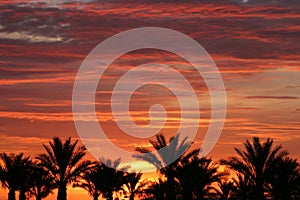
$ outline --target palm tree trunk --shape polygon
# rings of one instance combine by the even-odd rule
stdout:
[[[58,190],[57,200],[67,200],[67,191],[66,184],[60,184]]]
[[[98,200],[99,196],[100,195],[96,193],[96,194],[93,195],[93,200]]]
[[[36,200],[42,200],[42,199],[41,195],[37,195],[36,198]]]
[[[131,194],[129,200],[134,200],[134,194]]]
[[[107,196],[107,200],[113,200],[113,192],[108,192]]]
[[[16,199],[15,196],[15,190],[14,189],[10,189],[8,195],[8,200],[15,200]]]
[[[36,200],[42,200],[41,189],[40,187],[37,187],[37,191]]]
[[[171,200],[176,200],[176,195],[175,186],[174,179],[173,177],[169,178],[168,176],[167,183],[166,198],[166,199]]]
[[[19,200],[26,200],[26,193],[25,195],[26,191],[24,190],[20,190],[19,195]]]
[[[191,190],[189,189],[191,188],[183,188],[183,199],[192,199],[193,195]]]

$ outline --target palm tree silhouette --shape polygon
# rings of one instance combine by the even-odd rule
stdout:
[[[32,170],[30,184],[30,195],[35,197],[36,199],[37,200],[41,200],[49,195],[55,187],[55,184],[54,179],[49,172],[44,169],[45,168],[38,166],[35,162],[32,166]]]
[[[8,195],[8,200],[15,200],[15,192],[21,188],[22,184],[24,184],[23,180],[24,180],[23,176],[25,175],[24,173],[27,168],[28,164],[29,166],[30,161],[29,157],[24,157],[23,153],[17,154],[17,155],[12,153],[12,154],[1,153],[0,156],[1,161],[0,170],[0,180],[3,187],[8,189],[9,190]],[[25,193],[22,193],[25,191],[22,191],[19,198],[22,200],[24,197]]]
[[[78,187],[82,188],[88,192],[91,197],[92,195],[93,199],[94,200],[98,200],[102,192],[102,188],[103,184],[105,184],[102,179],[103,175],[102,167],[98,163],[82,175],[81,180],[80,182],[74,184],[73,187]]]
[[[148,187],[144,189],[144,193],[146,196],[145,200],[162,200],[166,199],[166,190],[167,186],[166,181],[164,181],[160,178],[156,181],[152,181],[150,182]]]
[[[104,195],[104,197],[108,200],[112,200],[113,198],[113,193],[122,190],[122,185],[126,182],[125,175],[125,171],[130,167],[126,166],[120,169],[121,159],[116,159],[118,160],[113,161],[109,159],[102,158],[100,163],[99,161],[99,164],[100,168],[98,169],[102,175],[102,179],[101,177],[103,183],[100,189]]]
[[[252,183],[249,179],[249,178],[242,176],[244,175],[238,174],[236,175],[238,176],[232,179],[235,187],[234,193],[232,195],[235,199],[242,200],[252,200],[254,195],[253,188],[254,188]]]
[[[269,191],[271,198],[277,200],[281,200],[300,199],[299,193],[300,185],[300,165],[297,161],[296,159],[292,159],[292,158],[287,157],[285,158],[278,159],[271,170],[271,173],[269,177],[268,176],[269,182]]]
[[[177,169],[178,177],[179,182],[183,192],[183,199],[203,199],[208,196],[210,190],[213,188],[212,185],[215,182],[219,182],[224,175],[227,175],[224,173],[218,172],[218,168],[217,164],[213,163],[212,160],[204,157],[200,158],[197,153],[196,155],[191,153],[192,156],[187,156],[182,159],[178,165]]]
[[[58,190],[57,200],[67,200],[67,185],[77,180],[83,173],[89,169],[91,162],[89,161],[81,161],[85,155],[85,151],[86,151],[85,147],[81,146],[77,147],[78,140],[72,143],[70,137],[64,141],[57,137],[54,137],[52,141],[49,142],[49,146],[43,145],[47,153],[40,154],[37,158],[39,161],[39,165],[45,168],[51,175],[54,179],[54,181]]]
[[[236,188],[233,181],[224,180],[220,180],[218,184],[218,187],[214,188],[215,194],[216,192],[216,197],[220,200],[230,200],[235,199],[234,197],[234,193],[236,189]]]
[[[156,135],[156,140],[151,140],[149,141],[155,150],[157,150],[158,154],[152,153],[150,149],[141,147],[135,149],[142,154],[135,154],[134,157],[148,162],[154,165],[159,171],[167,179],[166,182],[167,187],[166,190],[166,199],[176,199],[176,170],[175,168],[179,160],[184,153],[190,146],[192,142],[189,142],[187,137],[180,141],[179,140],[180,133],[173,137],[170,138],[169,143],[163,134]]]
[[[252,188],[249,188],[249,190],[253,190],[253,194],[252,198],[257,200],[261,200],[265,199],[265,193],[267,189],[267,178],[270,174],[275,161],[277,159],[285,157],[288,153],[282,150],[282,148],[280,145],[273,148],[273,140],[269,139],[265,142],[261,143],[259,137],[254,137],[252,142],[246,140],[246,143],[244,143],[245,151],[242,151],[236,148],[235,149],[239,157],[232,157],[227,160],[221,160],[221,164],[227,165],[227,166],[243,176],[246,179],[250,181]]]
[[[127,192],[129,196],[129,200],[134,200],[134,197],[139,195],[143,194],[145,187],[147,184],[144,180],[144,182],[141,181],[142,173],[128,173],[125,177],[125,182],[123,186],[123,190],[124,190],[126,194]]]
[[[33,166],[33,162],[28,158],[28,159],[19,169],[18,183],[19,196],[19,200],[26,200],[26,195],[30,190],[31,185],[31,181],[32,181],[34,177],[31,176],[34,170],[32,166]]]

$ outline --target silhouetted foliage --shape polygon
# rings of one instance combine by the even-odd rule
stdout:
[[[235,199],[235,194],[236,188],[233,181],[224,180],[220,180],[218,183],[218,187],[214,188],[215,193],[217,198],[220,200],[231,200]]]
[[[0,172],[0,179],[2,186],[3,187],[8,189],[9,190],[8,195],[8,200],[15,200],[16,198],[15,192],[18,190],[20,191],[19,199],[22,200],[26,198],[25,193],[27,188],[26,181],[28,171],[30,163],[31,163],[29,157],[24,157],[23,153],[17,154],[17,155],[12,153],[12,154],[1,153],[0,156],[1,161]]]
[[[288,153],[282,150],[282,148],[280,145],[273,148],[273,140],[269,139],[265,142],[261,143],[259,137],[254,137],[252,141],[246,140],[246,143],[244,143],[245,151],[235,148],[238,155],[237,157],[231,157],[227,160],[221,160],[221,163],[229,167],[234,170],[243,177],[243,180],[249,181],[248,188],[245,190],[252,192],[248,195],[257,200],[262,200],[266,198],[266,194],[268,186],[268,181],[267,177],[272,176],[272,172],[276,162],[279,159],[283,159]]]
[[[218,166],[210,159],[204,158],[206,157],[199,158],[198,153],[189,158],[185,157],[180,161],[176,169],[177,174],[176,176],[182,189],[183,195],[183,199],[203,199],[207,197],[212,188],[212,184],[215,182],[218,182],[227,174],[218,172]]]
[[[146,181],[142,181],[142,173],[127,173],[127,176],[126,174],[125,179],[123,187],[125,193],[129,196],[129,200],[134,200],[134,197],[137,196],[142,196],[142,195],[144,192],[145,187],[147,184],[147,182]]]
[[[71,138],[69,138],[63,142],[59,137],[54,137],[52,141],[50,141],[48,147],[47,145],[43,145],[47,153],[40,154],[37,158],[39,161],[39,165],[45,168],[51,175],[54,179],[54,181],[58,190],[57,200],[67,200],[67,185],[73,182],[76,182],[79,177],[86,171],[90,168],[91,162],[86,160],[87,161],[81,161],[85,155],[86,150],[84,146],[77,146],[78,140],[72,143]]]
[[[42,167],[38,165],[35,163],[34,162],[32,166],[31,175],[30,173],[31,179],[29,180],[30,188],[30,195],[35,197],[36,199],[37,200],[41,200],[49,195],[55,187],[55,183],[54,179],[49,172]]]
[[[299,191],[300,183],[300,166],[296,159],[292,159],[292,158],[287,157],[285,158],[281,158],[277,160],[274,164],[270,174],[269,173],[268,182],[268,190],[272,199],[279,200],[283,200],[300,199]]]
[[[102,173],[102,184],[101,189],[100,189],[102,193],[107,200],[112,200],[113,198],[113,193],[122,190],[122,187],[125,182],[125,172],[128,167],[127,166],[122,168],[120,168],[121,160],[122,159],[120,159],[113,161],[109,159],[106,159],[102,158],[100,163],[99,164],[99,169]]]
[[[142,173],[128,173],[129,166],[121,167],[121,160],[102,159],[96,163],[84,159],[86,149],[82,146],[77,146],[78,141],[72,142],[70,137],[64,141],[56,137],[47,145],[43,145],[47,153],[39,154],[35,161],[21,154],[0,153],[0,180],[2,187],[8,190],[8,200],[16,200],[16,192],[19,192],[19,200],[25,200],[32,196],[39,200],[47,197],[54,189],[58,188],[57,200],[67,200],[66,186],[73,183],[73,187],[80,187],[87,191],[94,200],[101,198],[112,200],[114,196],[124,193],[129,200],[134,200],[135,198],[153,200],[183,200],[204,199],[235,200],[263,200],[267,199],[280,200],[300,200],[300,165],[297,160],[287,156],[288,154],[280,145],[274,147],[271,138],[262,143],[259,138],[254,137],[252,141],[247,140],[244,144],[245,151],[235,148],[237,155],[228,159],[223,159],[219,162],[232,170],[229,179],[227,171],[221,173],[218,164],[205,157],[199,157],[199,149],[186,152],[191,143],[186,138],[179,142],[179,135],[171,138],[168,143],[163,134],[156,135],[156,140],[150,142],[155,150],[165,148],[158,154],[152,153],[148,148],[137,148],[138,152],[147,154],[136,154],[135,157],[151,163],[157,167],[159,178],[155,181],[149,181],[143,180]],[[171,159],[176,161],[169,165]]]
[[[144,189],[144,193],[146,194],[146,197],[142,199],[149,200],[161,200],[166,199],[166,191],[167,185],[166,181],[164,181],[160,178],[156,181],[154,181],[150,182],[148,186]]]
[[[157,155],[151,152],[151,150],[146,148],[136,148],[136,151],[143,153],[148,153],[146,154],[136,154],[134,157],[148,162],[154,165],[159,171],[166,179],[166,199],[176,199],[176,190],[178,184],[176,180],[176,166],[178,162],[184,153],[189,148],[191,144],[188,140],[188,138],[184,138],[181,142],[179,139],[180,134],[178,134],[174,137],[170,138],[168,143],[163,133],[156,136],[156,140],[151,140],[149,141],[155,150],[159,150]]]

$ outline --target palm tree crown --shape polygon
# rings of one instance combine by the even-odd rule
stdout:
[[[269,139],[265,142],[261,143],[259,137],[254,137],[252,141],[246,140],[246,143],[244,143],[245,151],[235,148],[235,150],[239,157],[232,157],[227,160],[221,160],[221,163],[228,166],[243,176],[245,179],[250,181],[249,185],[253,188],[246,189],[249,191],[253,191],[252,195],[251,193],[252,198],[259,200],[265,199],[265,194],[267,186],[267,178],[271,173],[273,167],[276,160],[285,157],[288,153],[282,150],[282,148],[280,145],[273,148],[273,140]]]
[[[44,167],[51,175],[54,179],[54,181],[58,190],[57,200],[66,200],[67,195],[66,188],[68,184],[77,180],[81,175],[83,173],[89,169],[91,162],[89,161],[81,161],[85,155],[86,150],[84,146],[77,147],[78,141],[72,142],[70,137],[64,141],[57,137],[54,137],[52,141],[49,142],[49,146],[43,145],[47,153],[40,154],[37,158],[40,162],[39,161],[40,166]]]
[[[0,155],[1,163],[2,163],[0,167],[0,182],[1,180],[2,187],[9,189],[8,200],[15,200],[15,192],[25,185],[24,180],[25,175],[26,177],[26,172],[30,164],[30,160],[29,157],[24,157],[23,153],[17,154],[11,154],[1,153]],[[24,195],[25,194],[21,193],[22,194],[20,198],[23,199],[22,195]]]

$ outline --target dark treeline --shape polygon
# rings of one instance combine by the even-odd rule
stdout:
[[[251,141],[245,141],[243,149],[235,149],[237,155],[214,163],[211,158],[199,157],[199,149],[187,151],[191,144],[186,139],[179,141],[179,134],[167,141],[163,134],[158,134],[155,140],[149,140],[155,150],[165,148],[157,154],[151,153],[151,149],[137,147],[136,151],[144,154],[136,154],[135,157],[153,164],[158,170],[159,179],[155,181],[142,180],[142,173],[128,173],[128,167],[120,168],[121,159],[115,161],[102,159],[96,163],[85,159],[86,149],[78,145],[78,141],[72,141],[71,138],[63,140],[57,137],[50,141],[48,145],[43,145],[45,152],[33,158],[28,157],[22,154],[14,154],[0,153],[0,180],[3,188],[8,189],[8,200],[15,200],[18,193],[18,200],[34,199],[42,200],[54,191],[57,191],[57,200],[67,200],[67,186],[80,187],[87,191],[93,200],[102,199],[118,199],[122,198],[126,199],[171,200],[181,199],[188,200],[196,199],[262,200],[266,199],[285,200],[300,199],[300,169],[298,161],[288,156],[288,152],[283,150],[281,146],[275,146],[270,138],[263,142],[255,136]],[[224,166],[226,170],[220,171],[220,166]],[[168,165],[169,161],[175,159],[176,161]]]

